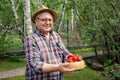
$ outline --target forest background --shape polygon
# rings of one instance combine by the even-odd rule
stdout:
[[[33,32],[36,27],[31,21],[31,15],[40,7],[38,6],[43,4],[43,5],[47,6],[47,7],[55,10],[58,14],[58,19],[54,25],[54,30],[60,34],[63,40],[63,41],[68,48],[68,49],[75,48],[84,48],[88,47],[93,48],[93,51],[97,54],[100,50],[106,53],[107,54],[107,58],[109,58],[111,63],[116,62],[114,63],[119,63],[120,61],[120,0],[0,0],[0,58],[1,58],[7,55],[17,55],[12,52],[23,50],[22,49],[22,45],[24,38],[32,32]]]
[[[99,48],[106,51],[109,55],[107,56],[111,59],[113,54],[114,56],[114,60],[119,61],[120,61],[120,13],[120,1],[118,0],[71,0],[34,0],[36,1],[30,0],[1,0],[0,3],[0,54],[1,56],[12,50],[15,50],[15,48],[22,49],[22,45],[23,39],[35,29],[35,25],[31,23],[31,15],[40,7],[38,6],[42,4],[50,8],[55,10],[58,14],[58,19],[56,23],[54,25],[54,30],[61,34],[61,37],[65,38],[64,39],[64,43],[65,43],[67,47],[81,46],[83,47],[90,46],[94,48],[96,52],[98,47]],[[15,46],[11,44],[16,42],[19,41],[20,43],[16,45]],[[19,37],[13,40],[12,39],[13,37]],[[20,39],[21,41],[18,40]]]

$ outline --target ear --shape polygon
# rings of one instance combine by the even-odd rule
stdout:
[[[39,20],[35,19],[35,23]]]
[[[38,20],[39,19],[35,19],[35,24],[37,24]]]

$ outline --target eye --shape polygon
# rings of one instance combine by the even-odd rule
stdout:
[[[54,20],[50,19],[46,19],[37,17],[37,19],[43,21],[44,22],[49,21],[50,22]]]

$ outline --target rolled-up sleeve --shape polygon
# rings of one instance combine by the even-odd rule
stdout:
[[[24,46],[23,44],[24,48],[24,51],[26,56],[27,64],[29,67],[34,69],[36,73],[37,72],[40,72],[41,74],[42,65],[43,67],[44,62],[42,62],[41,55],[41,54],[34,39],[31,37],[27,37],[24,42]]]

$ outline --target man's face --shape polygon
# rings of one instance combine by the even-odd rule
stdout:
[[[44,33],[48,33],[51,29],[53,26],[53,16],[48,12],[44,12],[42,13],[37,16],[36,17],[35,22],[38,28],[39,29]]]

